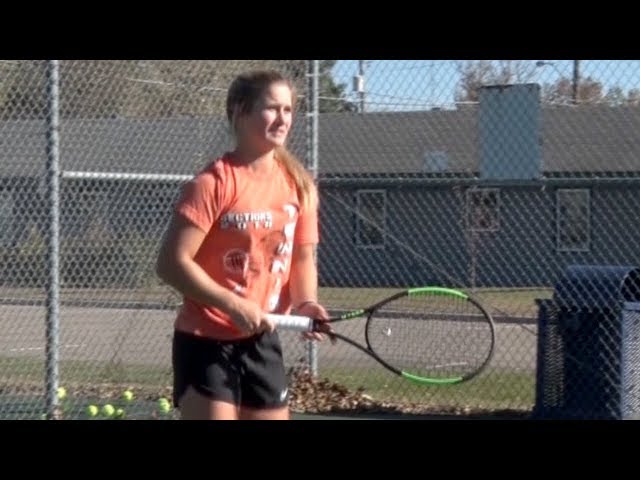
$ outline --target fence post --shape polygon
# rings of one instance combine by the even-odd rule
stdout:
[[[55,419],[58,415],[58,397],[57,393],[58,385],[59,301],[59,219],[60,215],[59,194],[59,108],[59,60],[50,60],[47,65],[47,81],[46,85],[47,105],[46,117],[47,125],[47,170],[47,197],[49,209],[47,236],[47,249],[48,263],[46,317],[46,405],[47,419]]]
[[[308,60],[308,89],[309,95],[306,102],[307,106],[308,132],[307,140],[308,150],[309,168],[312,174],[314,180],[317,185],[318,165],[318,125],[319,103],[319,60]],[[307,343],[307,348],[308,364],[312,375],[317,377],[318,369],[317,363],[318,349],[317,342],[309,340]],[[314,257],[317,263],[317,256],[314,251]]]

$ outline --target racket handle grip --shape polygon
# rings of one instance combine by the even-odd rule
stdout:
[[[276,327],[289,330],[305,332],[309,332],[313,330],[313,319],[305,316],[273,314],[267,314],[266,317],[272,321],[273,321]]]

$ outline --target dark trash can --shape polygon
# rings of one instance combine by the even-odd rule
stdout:
[[[566,419],[640,419],[640,269],[630,266],[609,266],[575,265],[567,268],[555,286],[553,299],[538,300],[538,340],[536,386],[536,401],[533,418]]]

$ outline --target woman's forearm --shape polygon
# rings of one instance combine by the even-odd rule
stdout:
[[[161,279],[178,291],[193,300],[200,303],[218,308],[228,313],[237,309],[236,305],[239,300],[237,295],[213,280],[197,263],[190,259],[182,259],[178,260],[159,262],[157,272]]]
[[[290,293],[292,304],[294,308],[307,301],[318,301],[318,286],[317,269],[314,252],[315,245],[303,245],[296,248],[292,257],[292,261],[290,277]]]

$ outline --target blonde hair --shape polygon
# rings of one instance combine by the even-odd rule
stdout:
[[[295,87],[291,81],[278,72],[271,70],[255,70],[238,75],[231,84],[228,91],[226,105],[226,112],[228,120],[234,130],[235,114],[247,114],[251,112],[266,90],[275,83],[285,83],[290,90],[292,98],[292,108],[295,110],[297,96]],[[275,150],[275,158],[285,169],[294,182],[302,208],[313,208],[317,203],[317,194],[315,185],[311,176],[296,156],[283,146],[278,146]]]

